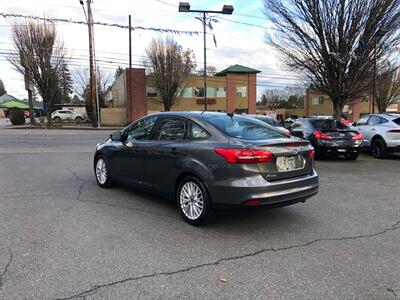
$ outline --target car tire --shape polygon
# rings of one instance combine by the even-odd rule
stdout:
[[[320,151],[315,150],[315,154],[314,159],[317,160],[321,160],[325,158],[325,154],[324,151],[318,150]]]
[[[100,187],[105,188],[109,188],[113,186],[113,182],[112,180],[111,173],[108,162],[107,161],[103,156],[97,156],[95,160],[94,167],[95,177],[97,182]]]
[[[61,118],[57,116],[52,119],[56,122],[60,122],[61,120]]]
[[[358,158],[359,154],[357,153],[347,153],[349,154],[345,154],[344,156],[346,160],[356,160]]]
[[[184,220],[188,223],[195,226],[199,226],[205,223],[211,212],[212,208],[210,199],[206,188],[203,182],[196,177],[192,176],[186,176],[180,183],[177,190],[176,195],[177,205],[181,215]]]
[[[81,123],[83,120],[83,118],[78,116],[78,117],[75,118],[75,121],[79,123]]]
[[[372,141],[371,148],[372,155],[376,158],[381,159],[386,158],[388,155],[388,150],[384,141],[381,138],[377,138]]]

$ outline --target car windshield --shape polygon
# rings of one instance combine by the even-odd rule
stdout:
[[[313,119],[315,120],[311,120],[312,125],[318,130],[342,130],[349,129],[349,127],[340,122],[336,121],[338,120],[328,119]]]
[[[221,131],[231,137],[247,140],[270,139],[286,137],[286,136],[273,129],[261,121],[248,117],[235,115],[231,117],[228,115],[210,115],[205,117],[207,121],[213,125]]]
[[[255,118],[266,123],[272,126],[276,127],[280,127],[282,126],[279,122],[274,119],[270,117],[257,117]]]

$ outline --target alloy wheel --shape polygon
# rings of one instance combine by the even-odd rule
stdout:
[[[96,166],[96,177],[99,183],[103,185],[104,184],[106,183],[107,179],[107,167],[105,162],[103,158],[99,158],[97,161]]]
[[[200,187],[196,183],[192,181],[187,181],[181,188],[179,196],[179,200],[182,211],[187,218],[191,220],[195,220],[199,218],[202,214],[204,209],[204,200],[202,191]]]

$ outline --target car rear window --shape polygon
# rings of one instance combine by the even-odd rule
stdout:
[[[223,115],[218,116],[213,115],[207,116],[204,118],[211,124],[227,135],[231,137],[247,140],[270,139],[288,137],[273,129],[269,126],[263,122],[249,117],[234,115],[235,116]]]
[[[400,125],[400,118],[396,118],[396,119],[391,120],[398,125]]]
[[[338,120],[328,119],[315,119],[310,121],[317,131],[318,130],[338,130],[349,129],[349,127],[340,122],[336,121]]]

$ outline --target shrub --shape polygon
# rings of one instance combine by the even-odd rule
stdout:
[[[10,120],[13,125],[23,125],[25,124],[25,120],[24,111],[20,109],[13,109],[11,113],[11,118]]]

